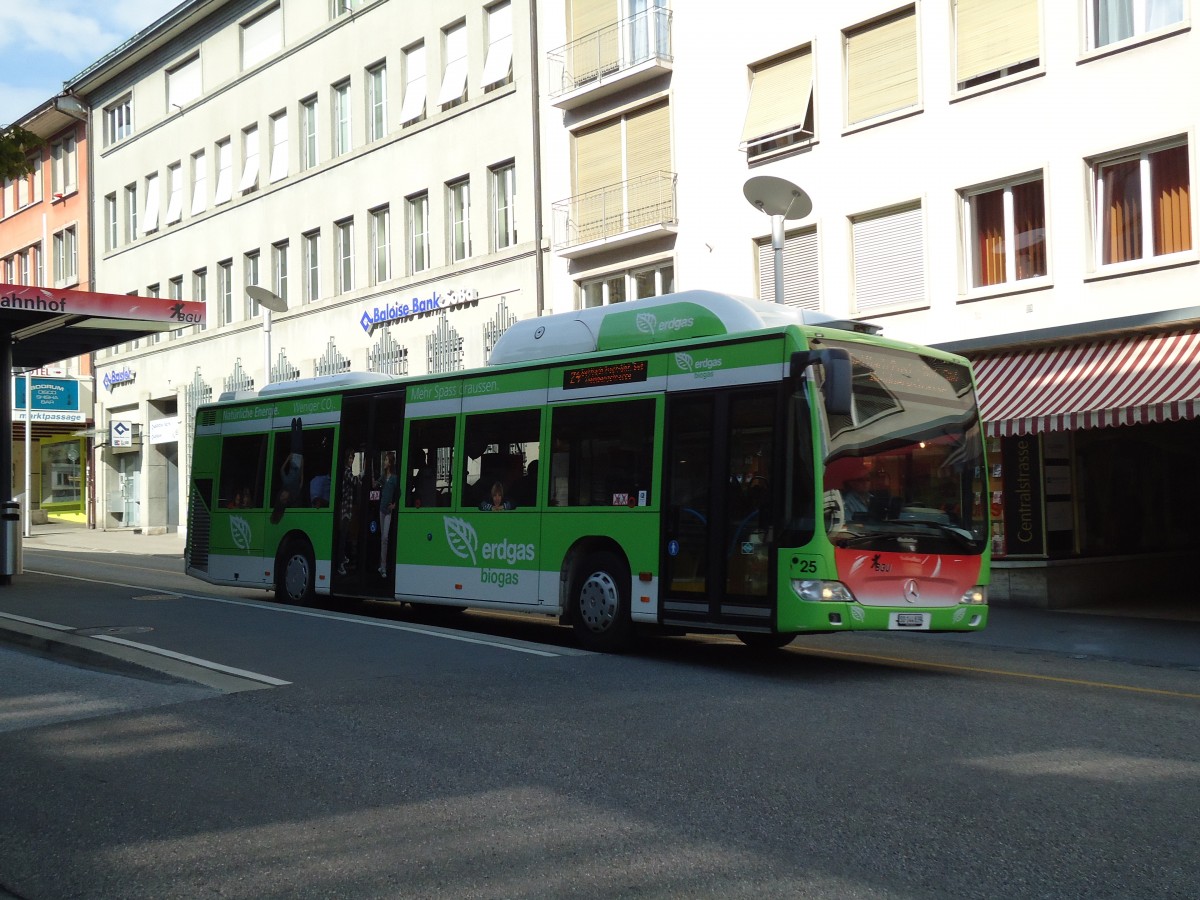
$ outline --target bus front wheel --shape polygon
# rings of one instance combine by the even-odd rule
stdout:
[[[796,635],[788,633],[760,633],[745,632],[737,634],[738,639],[749,648],[757,650],[775,650],[780,649],[792,642]]]
[[[315,563],[311,549],[305,541],[293,540],[285,548],[280,558],[277,570],[276,596],[279,601],[304,606],[310,605],[314,597]]]
[[[628,648],[632,634],[632,625],[630,617],[630,577],[627,566],[614,553],[602,552],[588,557],[576,577],[572,597],[573,609],[572,621],[574,629],[582,644],[589,649],[605,652],[619,651]]]

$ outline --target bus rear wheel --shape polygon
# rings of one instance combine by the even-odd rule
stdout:
[[[587,558],[577,574],[571,595],[573,628],[581,643],[589,649],[605,652],[612,652],[627,649],[631,641],[632,629],[630,614],[630,578],[627,566],[612,552],[600,552]]]
[[[743,632],[736,635],[740,641],[748,647],[755,650],[775,650],[780,649],[792,642],[796,635],[788,633],[775,633]]]
[[[292,540],[284,548],[277,567],[276,584],[276,597],[279,601],[304,606],[311,605],[314,598],[315,564],[312,551],[306,541]]]

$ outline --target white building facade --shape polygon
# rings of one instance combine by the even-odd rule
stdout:
[[[834,4],[762,0],[744,9],[676,0],[536,0],[329,4],[261,1],[188,4],[69,84],[92,105],[96,289],[208,300],[208,328],[98,358],[99,379],[116,372],[126,380],[101,396],[96,425],[127,417],[142,431],[142,449],[109,454],[106,525],[177,526],[167,494],[185,484],[186,459],[145,441],[153,420],[181,416],[197,398],[265,380],[263,317],[243,289],[255,282],[288,299],[271,324],[271,380],[346,368],[413,372],[485,363],[492,336],[514,319],[696,288],[774,297],[770,220],[743,196],[748,179],[767,174],[803,187],[812,212],[786,224],[784,302],[882,324],[886,335],[965,352],[977,361],[992,456],[997,594],[1024,603],[1083,602],[1089,573],[1112,586],[1145,578],[1151,555],[1185,554],[1200,532],[1185,511],[1200,491],[1169,484],[1163,472],[1189,458],[1196,440],[1199,267],[1192,235],[1197,108],[1185,89],[1200,73],[1192,0],[912,0],[855,0]],[[115,511],[129,472],[137,473],[139,511]],[[1098,399],[1098,384],[1131,387]]]

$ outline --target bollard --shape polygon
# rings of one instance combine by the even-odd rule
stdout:
[[[4,501],[0,515],[0,566],[0,576],[9,576],[22,574],[22,529],[20,505],[18,501]]]

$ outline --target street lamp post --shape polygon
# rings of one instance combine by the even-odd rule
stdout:
[[[271,384],[271,311],[282,312],[287,311],[287,301],[278,295],[263,287],[256,285],[247,285],[246,290],[247,295],[261,306],[263,314],[264,353],[265,365],[264,384]]]
[[[774,259],[774,301],[779,304],[784,304],[784,265],[783,254],[785,238],[785,221],[804,218],[812,212],[812,200],[801,188],[782,178],[764,175],[750,178],[744,185],[744,196],[752,206],[771,217],[772,244]]]

